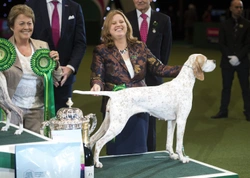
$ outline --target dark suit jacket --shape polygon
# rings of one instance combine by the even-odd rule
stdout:
[[[53,44],[51,28],[48,13],[46,0],[29,0],[26,4],[32,8],[35,14],[35,22],[34,31],[32,37],[36,39],[40,39],[48,43],[51,50],[55,50],[59,51],[60,63],[63,66],[70,65],[74,67],[76,74],[86,50],[86,37],[85,24],[81,6],[75,2],[71,0],[62,0],[62,15],[61,34],[57,49]],[[75,75],[71,75],[64,85],[71,84],[75,81]],[[73,17],[71,19],[68,17]]]
[[[162,62],[157,59],[150,51],[143,42],[138,41],[137,43],[128,45],[128,49],[131,62],[134,69],[135,74],[133,78],[130,77],[128,70],[124,61],[121,55],[116,47],[109,48],[102,44],[97,46],[94,50],[93,54],[93,58],[91,68],[92,72],[91,79],[91,87],[95,84],[99,84],[103,90],[111,91],[115,85],[120,85],[125,83],[127,87],[137,87],[146,86],[144,81],[147,69],[153,74],[159,77],[173,77],[177,76],[182,66],[167,66],[162,64]],[[104,99],[103,106],[106,104]],[[101,110],[105,112],[104,108]]]
[[[169,16],[166,15],[156,11],[152,10],[151,12],[151,16],[148,33],[146,45],[150,50],[163,64],[167,65],[170,54],[170,52],[172,45],[172,39],[171,22]],[[139,39],[137,40],[141,40],[136,10],[127,13],[126,15],[132,26],[133,30],[133,35]],[[148,72],[146,78],[146,84],[150,86],[152,86],[162,84],[163,81],[161,77],[154,76],[151,72]]]
[[[233,66],[229,63],[229,59],[228,56],[233,55],[237,56],[239,59],[241,63],[238,67],[249,67],[248,53],[250,52],[250,22],[244,18],[240,18],[238,21],[239,26],[237,31],[235,34],[234,29],[234,27],[235,23],[233,19],[234,18],[230,18],[222,23],[221,24],[219,34],[219,42],[220,48],[222,55],[221,60],[220,67],[225,68],[229,68]]]

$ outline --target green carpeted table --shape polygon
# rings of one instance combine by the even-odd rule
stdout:
[[[191,159],[189,163],[184,164],[177,160],[171,160],[168,154],[164,151],[158,151],[137,155],[104,156],[99,159],[103,164],[104,168],[95,168],[95,178],[171,178],[184,177],[189,178],[193,177],[198,178],[211,177],[238,178],[238,174],[213,166]],[[47,138],[33,132],[24,129],[24,132],[20,135],[14,135],[15,130],[19,128],[13,126],[6,132],[0,131],[0,178],[14,178],[15,160],[15,145],[21,143],[42,142],[51,140]],[[0,129],[5,125],[1,122],[0,122]]]
[[[191,159],[189,163],[184,164],[177,160],[171,160],[167,152],[165,151],[158,151],[156,152],[149,152],[144,154],[138,155],[109,156],[101,157],[100,161],[103,163],[103,168],[95,168],[95,178],[175,178],[180,177],[191,178],[207,178],[213,177],[234,178],[238,178],[238,174],[213,166]]]

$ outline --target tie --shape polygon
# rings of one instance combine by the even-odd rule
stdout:
[[[237,32],[238,28],[238,21],[239,20],[235,19],[234,31]]]
[[[52,15],[52,36],[55,47],[57,47],[60,36],[60,31],[59,16],[57,7],[58,1],[54,0],[52,2],[54,6],[54,9]]]
[[[141,16],[143,19],[142,24],[141,22],[140,32],[141,40],[146,43],[148,30],[148,24],[146,18],[147,20],[147,15],[145,14],[141,14]]]

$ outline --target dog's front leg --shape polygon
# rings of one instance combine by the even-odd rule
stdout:
[[[16,116],[19,122],[19,129],[15,131],[14,135],[15,134],[16,135],[20,135],[23,131],[23,111],[19,108],[11,103],[9,103],[9,107],[11,108],[13,113],[15,113]]]
[[[16,135],[20,135],[23,131],[23,124],[19,123],[19,129],[15,131],[14,135],[15,134]]]
[[[177,136],[176,141],[177,141],[176,146],[176,153],[178,154],[179,160],[183,162],[184,163],[188,163],[189,161],[189,157],[184,154],[184,150],[183,141],[185,129],[186,122],[182,121],[184,122],[178,123],[177,124],[177,133],[176,131]]]
[[[168,121],[167,128],[167,135],[166,146],[166,150],[169,154],[170,158],[175,160],[178,159],[178,155],[174,153],[173,149],[173,145],[174,133],[176,124],[176,120],[172,120],[174,121]]]
[[[0,129],[2,130],[0,131],[8,131],[10,124],[11,116],[11,112],[5,108],[3,109],[6,114],[6,125]]]

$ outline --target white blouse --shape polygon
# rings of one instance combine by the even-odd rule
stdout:
[[[131,78],[135,77],[134,76],[134,71],[133,66],[130,59],[129,58],[125,60],[124,60],[126,65],[128,69],[128,71],[130,75]]]
[[[30,63],[32,55],[27,57],[21,54],[17,47],[16,48],[16,52],[22,66],[23,74],[21,79],[13,96],[12,100],[14,104],[21,108],[30,109],[43,107],[44,103],[43,98],[44,87],[43,86],[43,78],[37,75],[32,71]],[[34,49],[32,45],[31,46],[32,50],[32,54],[34,53]]]

